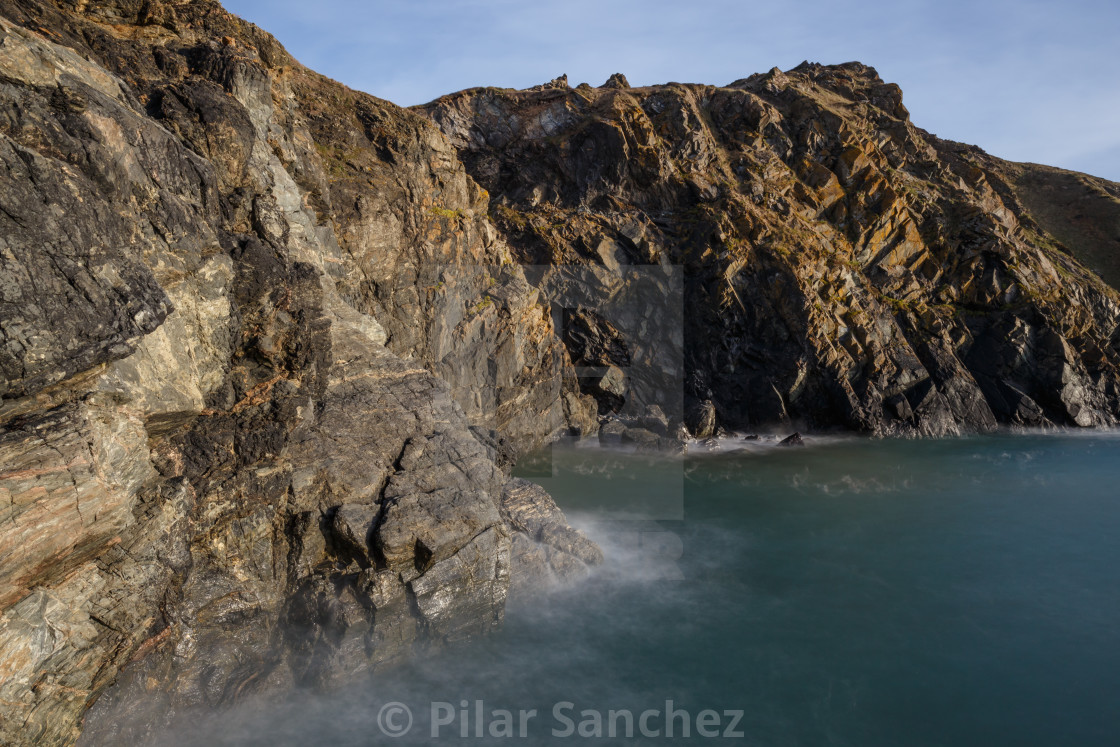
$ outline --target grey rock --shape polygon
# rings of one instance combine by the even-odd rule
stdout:
[[[639,451],[656,451],[660,448],[661,438],[657,433],[644,428],[627,428],[622,435],[622,442],[636,445]]]
[[[501,622],[504,603],[510,584],[510,549],[509,538],[501,527],[491,527],[474,538],[453,555],[436,563],[421,576],[410,582],[409,586],[423,620],[429,631],[447,641],[477,633],[480,625],[496,626]]]
[[[669,418],[657,404],[648,404],[645,411],[636,421],[640,426],[663,436],[669,435]]]
[[[524,479],[516,478],[506,484],[502,497],[502,513],[508,525],[514,530],[512,552],[511,593],[518,594],[533,593],[545,587],[550,579],[569,581],[584,575],[593,567],[602,564],[604,559],[601,549],[578,531],[569,526],[564,515],[549,495],[539,486]]]
[[[601,565],[605,559],[601,549],[582,534],[565,523],[557,522],[551,522],[542,528],[539,541],[555,550],[572,557],[580,561],[587,566]],[[555,568],[557,563],[556,553],[552,553],[550,559]],[[570,575],[572,571],[568,570],[566,575]]]
[[[350,557],[366,567],[373,561],[372,550],[369,540],[375,522],[379,514],[378,506],[371,504],[343,504],[334,510],[331,526],[332,540],[339,553],[346,557]]]
[[[623,436],[628,430],[626,425],[620,421],[613,420],[607,422],[600,426],[598,434],[600,443],[605,444],[614,444],[621,443]]]
[[[622,369],[616,366],[608,366],[604,374],[596,383],[596,387],[599,392],[613,396],[619,399],[624,399],[628,391],[627,379],[625,374]]]
[[[276,688],[335,686],[406,656],[418,645],[485,632],[500,621],[508,592],[511,536],[498,506],[512,461],[572,423],[596,420],[544,305],[487,219],[487,196],[466,174],[448,140],[417,115],[344,88],[298,66],[268,34],[227,14],[215,3],[108,2],[0,4],[0,438],[0,701],[20,717],[0,719],[0,743],[18,745],[73,744],[115,744],[152,739],[168,714]]]
[[[566,523],[563,513],[543,488],[523,478],[513,478],[504,486],[501,501],[501,509],[503,518],[514,531],[522,533],[534,540],[539,540],[543,528],[547,525],[555,523]]]

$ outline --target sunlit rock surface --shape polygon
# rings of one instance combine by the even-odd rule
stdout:
[[[0,16],[0,568],[0,743],[69,744],[79,736],[83,712],[127,669],[87,722],[89,743],[118,744],[141,736],[152,715],[191,705],[220,705],[253,690],[296,685],[329,686],[425,646],[485,631],[500,623],[510,584],[512,543],[519,534],[500,514],[512,459],[565,427],[564,410],[594,409],[564,377],[569,364],[548,312],[487,219],[486,194],[467,176],[446,139],[422,118],[319,77],[296,64],[270,36],[208,2],[0,3]]]
[[[805,63],[788,72],[774,70],[722,86],[672,84],[634,89],[616,75],[603,87],[552,85],[536,90],[470,89],[419,107],[452,140],[470,174],[491,193],[490,214],[520,261],[533,265],[590,268],[604,296],[625,295],[629,283],[619,268],[684,266],[683,414],[711,408],[692,422],[706,436],[717,426],[746,429],[792,423],[811,428],[839,427],[881,434],[948,434],[1005,424],[1090,426],[1115,424],[1120,416],[1120,298],[1115,291],[1120,250],[1120,186],[1084,175],[993,158],[977,148],[939,139],[911,124],[900,89],[860,62],[833,66]],[[639,360],[668,342],[635,334],[626,339],[629,356]],[[589,339],[610,339],[610,323],[565,339],[577,354]],[[634,380],[635,397],[658,403],[661,384]],[[602,387],[594,380],[583,384],[604,403]]]

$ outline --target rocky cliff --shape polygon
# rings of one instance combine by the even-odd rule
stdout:
[[[788,422],[811,428],[837,427],[881,434],[945,434],[1009,424],[1112,425],[1120,415],[1120,312],[1116,268],[1120,253],[1120,187],[1102,180],[1032,165],[1006,163],[972,147],[941,140],[911,124],[899,89],[859,62],[830,67],[807,63],[787,72],[772,70],[721,87],[677,84],[634,89],[618,74],[601,87],[569,86],[565,77],[528,91],[477,88],[444,97],[420,109],[448,135],[471,175],[491,193],[491,216],[520,262],[532,265],[597,268],[598,294],[626,295],[625,267],[683,267],[683,392],[693,427],[763,428]],[[615,407],[608,394],[629,389],[634,399],[661,400],[666,387],[639,368],[621,385],[613,368],[599,366],[580,381],[606,410]],[[641,359],[667,342],[624,333],[628,358]],[[607,314],[608,325],[639,331],[641,326]],[[650,318],[665,312],[655,304],[643,305]],[[598,339],[609,340],[613,329],[599,324]],[[557,272],[539,273],[545,289]]]
[[[1111,425],[1120,415],[1120,297],[1104,280],[1116,284],[1118,186],[1082,175],[1002,161],[922,132],[909,122],[899,91],[859,64],[774,71],[722,87],[673,85],[633,90],[620,75],[599,89],[556,81],[525,92],[475,88],[410,112],[339,85],[300,66],[269,35],[205,0],[0,0],[0,743],[71,744],[84,727],[87,744],[116,744],[141,738],[153,712],[224,703],[257,689],[335,684],[426,646],[487,630],[500,621],[507,595],[600,562],[600,551],[571,528],[543,490],[508,475],[516,457],[569,428],[592,434],[606,414],[634,415],[630,428],[610,422],[608,435],[658,446],[687,418],[699,436],[723,427],[838,426],[879,433],[938,434],[1005,423]]]
[[[0,744],[73,743],[86,708],[135,660],[88,723],[90,743],[118,744],[141,735],[145,720],[129,721],[130,708],[219,704],[257,688],[330,684],[425,646],[486,630],[500,621],[512,576],[531,586],[543,573],[567,574],[600,557],[596,548],[566,526],[548,496],[509,479],[511,460],[563,427],[565,388],[570,408],[582,403],[548,313],[487,218],[486,195],[466,173],[446,139],[422,117],[333,83],[301,67],[268,35],[208,2],[30,2],[0,1],[0,713]]]

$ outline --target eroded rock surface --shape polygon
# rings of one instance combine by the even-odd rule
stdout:
[[[600,565],[604,560],[602,550],[577,530],[570,527],[563,513],[541,487],[523,479],[515,478],[506,484],[502,495],[501,510],[507,524],[518,532],[513,536],[512,553],[515,560],[511,591],[529,591],[542,586],[542,580],[552,579],[569,580],[586,572],[589,567]]]
[[[501,621],[512,573],[523,573],[511,550],[523,531],[503,518],[501,503],[513,459],[564,427],[566,413],[590,418],[548,311],[487,219],[486,195],[465,172],[445,138],[423,118],[326,80],[297,65],[270,36],[208,2],[34,2],[0,1],[0,569],[0,743],[45,745],[75,742],[84,712],[87,744],[118,744],[141,738],[176,708],[220,705],[256,690],[296,685],[329,686],[429,645],[486,631]]]
[[[581,266],[601,297],[625,297],[633,269],[676,265],[684,268],[683,371],[673,384],[686,398],[673,420],[704,410],[691,424],[706,436],[718,423],[727,428],[774,427],[794,422],[809,428],[839,427],[884,434],[948,434],[1005,424],[1085,426],[1115,424],[1120,416],[1120,295],[1079,263],[1082,259],[1114,284],[1120,245],[1116,227],[1118,186],[1102,180],[1038,166],[1003,162],[973,147],[940,140],[911,124],[900,90],[860,63],[831,66],[805,63],[790,71],[774,70],[720,86],[674,84],[633,89],[618,75],[601,88],[471,89],[419,107],[454,142],[469,173],[491,193],[490,214],[521,262],[559,269],[537,273],[546,292],[562,267]],[[643,338],[640,325],[630,325],[621,340],[635,361],[673,349],[673,340]],[[630,397],[639,408],[664,398],[663,383],[633,377]],[[636,302],[629,305],[655,320],[666,308]],[[604,400],[598,378],[584,381],[584,390]],[[585,340],[565,338],[577,354]]]

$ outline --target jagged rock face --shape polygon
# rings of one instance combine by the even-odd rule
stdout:
[[[587,392],[597,400],[599,414],[603,415],[618,411],[624,406],[628,392],[626,377],[621,367],[630,367],[631,360],[623,334],[606,319],[595,312],[587,309],[565,309],[563,315],[563,339],[574,365],[584,373],[580,377],[581,390]]]
[[[115,744],[142,737],[152,714],[191,704],[220,704],[254,688],[332,684],[406,654],[417,643],[437,643],[490,629],[501,619],[512,573],[530,573],[517,564],[546,561],[511,549],[548,541],[527,537],[501,513],[511,460],[564,425],[564,417],[590,417],[548,313],[488,221],[485,195],[465,173],[445,137],[419,116],[337,85],[300,67],[266,34],[208,2],[41,2],[3,0],[0,14],[0,558],[0,743],[67,744],[77,739],[80,718],[130,660],[136,660],[86,722],[89,743]],[[572,543],[571,566],[597,559]],[[555,542],[546,560],[561,564]]]
[[[755,75],[723,87],[681,85],[529,90],[471,89],[419,108],[451,138],[472,176],[491,192],[491,216],[523,263],[596,267],[608,294],[626,293],[625,266],[672,264],[684,266],[684,411],[710,399],[725,427],[758,427],[795,421],[817,428],[837,426],[884,434],[944,434],[1008,423],[1092,426],[1116,423],[1120,413],[1120,296],[1073,257],[1120,257],[1120,240],[1106,229],[1070,231],[1072,207],[1053,207],[1037,167],[1005,163],[974,148],[943,141],[911,125],[898,88],[857,62],[831,67],[805,63],[792,71]],[[1115,222],[1117,186],[1083,179],[1080,187],[1100,193],[1100,210]],[[633,357],[655,354],[646,340],[626,339]]]
[[[542,576],[567,578],[580,574],[587,565],[597,565],[603,562],[602,550],[577,531],[570,528],[564,515],[541,487],[523,479],[515,479],[507,483],[502,496],[501,508],[508,525],[517,530],[512,543],[512,556],[522,562],[513,563],[515,568],[511,589],[531,591],[540,588],[539,580]]]

